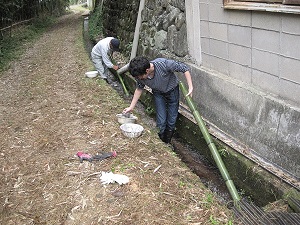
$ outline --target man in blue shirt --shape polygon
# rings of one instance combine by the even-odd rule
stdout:
[[[181,62],[164,58],[160,58],[150,61],[145,57],[136,57],[130,61],[129,67],[129,71],[136,80],[137,82],[137,86],[131,103],[129,107],[124,109],[123,113],[127,113],[133,110],[141,95],[145,86],[151,87],[154,98],[156,109],[156,122],[159,129],[159,138],[166,143],[170,143],[171,139],[173,135],[178,114],[179,104],[179,81],[174,72],[181,72],[185,75],[189,89],[188,95],[192,96],[193,86],[191,77],[188,66]]]

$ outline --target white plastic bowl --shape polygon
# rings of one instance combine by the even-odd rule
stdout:
[[[117,114],[118,121],[120,124],[131,123],[135,123],[137,119],[137,117],[131,114],[130,113],[129,117],[127,117],[123,114]]]
[[[95,77],[98,75],[98,71],[88,71],[90,72],[86,72],[85,75],[90,78],[94,78]]]
[[[120,126],[120,128],[123,134],[127,137],[132,138],[139,137],[142,133],[144,129],[141,125],[137,124],[129,123],[125,123]]]

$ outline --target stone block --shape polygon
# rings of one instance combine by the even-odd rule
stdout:
[[[205,54],[209,54],[210,50],[210,46],[209,42],[210,44],[209,38],[201,38],[201,51],[203,54],[207,53]]]
[[[183,24],[180,30],[176,33],[176,37],[174,45],[174,52],[176,56],[183,57],[187,55],[188,54],[187,37],[186,30],[186,26],[187,25]]]
[[[228,47],[229,56],[229,60],[234,63],[236,63],[245,66],[250,67],[251,65],[251,50],[250,48],[237,45],[233,44],[229,44]]]
[[[209,22],[205,21],[201,21],[200,24],[200,33],[201,37],[209,37]]]
[[[299,23],[300,25],[300,19],[298,15],[289,15],[282,17],[282,32],[290,34],[300,35],[300,28]]]
[[[255,10],[252,14],[252,27],[257,28],[265,29],[267,30],[280,31],[281,29],[281,17],[278,13],[260,12],[255,12]]]
[[[282,79],[280,81],[280,85],[279,89],[280,97],[284,99],[288,102],[291,102],[291,104],[300,106],[300,88],[298,83],[295,83],[288,80]]]
[[[210,3],[208,8],[209,20],[209,21],[219,23],[223,23],[228,20],[228,14],[224,9],[222,4],[214,4]]]
[[[233,62],[229,62],[229,76],[233,78],[238,80],[247,84],[251,84],[251,68],[246,66],[241,65]]]
[[[235,43],[235,44],[247,47],[251,47],[251,28],[247,27],[243,27],[239,26],[228,25],[228,41],[231,43]]]
[[[210,57],[211,61],[211,66],[210,68],[224,74],[224,75],[228,75],[229,73],[229,64],[228,60],[227,60],[213,56]]]
[[[254,49],[252,51],[252,67],[254,70],[258,70],[266,73],[271,74],[278,77],[279,75],[279,55],[268,52],[267,52]]]
[[[183,12],[185,11],[185,1],[181,0],[173,0],[171,4],[175,7],[178,8]]]
[[[287,34],[283,33],[281,36],[281,52],[284,56],[294,58],[298,60],[300,60],[300,35],[295,35]]]
[[[267,92],[272,93],[276,95],[279,95],[280,83],[279,77],[274,76],[270,74],[266,73],[256,70],[253,69],[252,72],[252,84],[257,87]]]
[[[167,32],[163,30],[161,30],[156,33],[155,34],[154,38],[155,44],[155,48],[160,50],[167,49]]]
[[[176,44],[174,44],[176,39],[177,34],[177,30],[175,25],[171,25],[173,26],[168,27],[167,38],[168,50],[171,52],[173,52],[175,48],[176,48],[178,47],[174,45]]]
[[[175,19],[175,25],[178,30],[182,27],[182,25],[186,23],[185,16],[185,14],[184,13],[180,13]]]
[[[210,39],[210,54],[214,56],[216,56],[223,59],[228,59],[228,43],[226,42],[221,41],[212,39]]]
[[[203,20],[205,21],[209,21],[209,15],[208,4],[206,3],[200,3],[199,9],[200,7],[200,20],[203,21]]]
[[[256,28],[252,29],[252,47],[261,50],[263,50],[275,53],[280,53],[280,33],[275,31],[271,31],[259,29],[254,29]]]
[[[300,69],[300,60],[293,59],[282,56],[281,58],[280,56],[280,69],[281,73],[280,74],[280,78],[283,78],[290,81],[290,82],[294,82],[294,83],[299,85],[298,89],[300,89],[300,77],[299,73]],[[300,96],[299,94],[299,98],[300,100]]]
[[[224,41],[228,41],[228,37],[227,26],[226,24],[214,23],[210,22],[209,25],[209,34],[211,38],[218,40]]]
[[[230,11],[230,13],[228,13],[228,24],[242,26],[247,27],[251,27],[251,12],[249,11],[245,11],[233,10],[235,11]]]
[[[172,7],[169,14],[168,15],[168,20],[169,24],[174,24],[176,18],[178,18],[178,17],[181,13],[181,12],[178,8],[174,7]]]
[[[209,54],[202,52],[202,63],[201,65],[209,69],[211,69],[211,56]]]

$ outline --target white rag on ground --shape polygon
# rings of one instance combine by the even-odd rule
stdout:
[[[112,183],[116,182],[120,185],[125,184],[129,182],[129,178],[125,175],[118,174],[114,174],[111,172],[102,172],[102,174],[100,178],[101,182],[103,185]]]

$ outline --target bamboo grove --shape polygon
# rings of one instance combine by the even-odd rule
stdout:
[[[44,15],[49,15],[58,16],[62,14],[66,9],[69,5],[69,0],[0,0],[0,13],[1,17],[0,24],[0,29],[11,26],[13,24],[22,21],[27,20]]]

